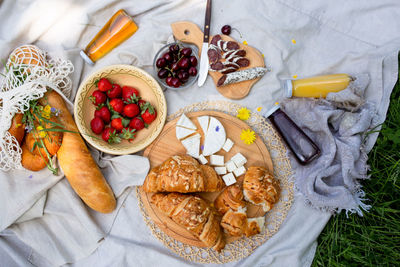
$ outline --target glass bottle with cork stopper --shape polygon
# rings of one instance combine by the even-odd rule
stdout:
[[[269,110],[262,115],[269,119],[278,132],[294,155],[298,162],[303,165],[307,164],[319,156],[320,150],[316,144],[294,123],[286,113],[281,110],[278,102],[276,102],[274,106]]]
[[[127,39],[137,31],[138,27],[130,16],[122,9],[117,11],[102,28],[86,47],[84,50],[81,50],[80,55],[88,64],[93,65],[98,59],[102,57],[108,53],[114,48],[120,44]]]

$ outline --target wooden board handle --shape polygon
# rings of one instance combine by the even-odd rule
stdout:
[[[195,24],[191,22],[185,21],[179,21],[181,22],[176,22],[171,24],[172,31],[175,38],[180,41],[187,43],[191,43],[196,45],[199,49],[200,50],[201,49],[201,45],[203,41],[203,33],[199,27]],[[198,52],[201,53],[201,51]]]

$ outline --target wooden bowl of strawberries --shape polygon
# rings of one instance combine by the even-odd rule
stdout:
[[[85,79],[79,88],[75,100],[74,109],[75,121],[81,134],[86,141],[94,147],[106,153],[117,155],[130,154],[142,150],[150,144],[160,133],[164,125],[167,114],[167,107],[165,98],[162,89],[156,80],[146,72],[136,67],[129,65],[110,65],[95,72]]]

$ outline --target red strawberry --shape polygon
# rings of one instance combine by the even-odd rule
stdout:
[[[99,90],[95,90],[89,98],[91,100],[93,104],[97,106],[101,104],[106,102],[107,98],[107,97],[104,93]]]
[[[98,117],[96,117],[92,119],[90,123],[92,131],[96,134],[100,134],[103,131],[104,127],[104,123],[102,119]]]
[[[122,122],[122,118],[118,117],[120,118],[115,118],[111,120],[111,127],[115,128],[118,132],[122,130],[124,128]]]
[[[116,112],[119,113],[121,113],[123,111],[124,105],[123,100],[119,98],[115,98],[111,99],[109,103],[110,109],[111,109]]]
[[[104,123],[108,124],[109,123],[111,118],[111,114],[109,110],[106,106],[104,106],[99,109],[95,111],[95,117],[98,117],[102,119]]]
[[[143,119],[143,120],[146,124],[150,124],[152,122],[156,119],[157,113],[153,106],[150,103],[146,102],[146,104],[142,105],[142,110],[141,115]]]
[[[124,118],[117,115],[118,116],[113,116],[111,122],[111,126],[117,130],[118,132],[122,131],[123,128],[128,126],[130,121],[129,119]]]
[[[119,143],[121,142],[121,138],[118,135],[115,129],[111,127],[106,127],[102,133],[102,136],[103,140],[111,144],[114,143]]]
[[[138,115],[140,112],[139,106],[137,104],[131,103],[133,104],[128,104],[124,106],[123,112],[125,116],[132,118]]]
[[[107,96],[110,98],[116,98],[121,96],[122,92],[122,88],[117,84],[112,84],[112,88],[111,89],[107,91]]]
[[[105,78],[101,78],[97,83],[96,81],[96,84],[99,90],[103,92],[107,92],[108,90],[112,89],[112,85],[110,81],[109,80]]]
[[[136,130],[134,129],[128,128],[130,127],[125,127],[124,129],[123,127],[122,133],[121,131],[120,137],[124,139],[129,140],[130,143],[133,139],[134,140],[136,134]]]
[[[145,126],[143,121],[140,117],[136,117],[132,119],[129,124],[129,127],[135,129],[137,131],[138,131],[144,128]]]
[[[127,103],[137,103],[138,99],[139,101],[139,95],[140,97],[139,91],[135,88],[128,86],[123,86],[122,89],[122,96],[123,100]]]

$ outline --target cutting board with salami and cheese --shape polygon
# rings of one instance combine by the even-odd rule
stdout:
[[[248,95],[252,87],[266,72],[264,58],[260,52],[253,47],[238,42],[226,35],[221,34],[210,37],[210,43],[208,53],[210,63],[209,74],[212,78],[219,92],[224,96],[231,99],[242,99]],[[185,21],[172,23],[171,26],[174,36],[178,40],[187,43],[191,43],[195,45],[199,48],[199,56],[201,53],[201,48],[203,40],[203,33],[197,25],[191,22]]]

